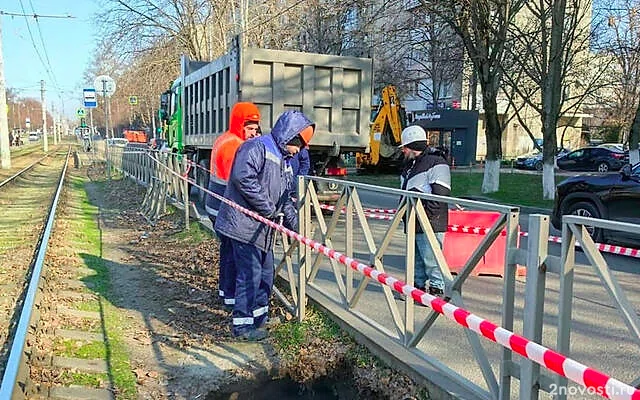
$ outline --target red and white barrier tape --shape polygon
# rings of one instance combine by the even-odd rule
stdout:
[[[450,303],[442,299],[431,295],[406,283],[345,255],[259,215],[205,188],[200,188],[228,205],[281,232],[316,251],[349,267],[413,299],[417,302],[431,307],[434,311],[490,340],[499,344],[544,367],[553,371],[566,378],[587,388],[594,393],[608,398],[624,400],[631,399],[640,400],[640,390],[617,380],[548,348],[527,339]],[[171,173],[195,185],[195,182],[181,176],[165,166]]]
[[[640,258],[640,250],[631,248],[600,243],[594,243],[599,251],[607,253],[636,258]],[[481,235],[486,235],[490,230],[490,228],[465,226],[459,225],[448,225],[448,231],[450,232],[476,234]],[[368,218],[379,220],[392,220],[394,217],[390,215],[384,215],[368,213],[367,210],[376,210],[374,209],[364,209],[365,211],[364,215]],[[549,236],[549,242],[562,243],[562,238],[555,236]],[[336,210],[336,207],[324,204],[320,204],[320,208],[332,211]],[[528,232],[519,232],[520,237],[528,237]],[[506,231],[504,230],[499,234],[502,236],[506,236]],[[344,207],[341,213],[345,214]],[[576,242],[576,246],[580,246],[580,244]]]
[[[609,253],[619,255],[631,257],[636,258],[640,258],[640,250],[636,249],[619,246],[600,243],[596,242],[595,245],[597,249],[601,252]],[[555,236],[549,236],[549,241],[556,243],[562,243],[562,238]],[[522,232],[520,236],[528,236],[528,232]],[[576,246],[581,246],[580,243],[576,242]]]
[[[387,209],[367,208],[362,209],[367,213],[380,214],[395,214],[397,213],[397,209]],[[337,207],[325,204],[321,204],[320,206],[323,210],[324,209],[331,211],[334,211]],[[342,212],[346,211],[346,207],[342,207],[341,212]]]

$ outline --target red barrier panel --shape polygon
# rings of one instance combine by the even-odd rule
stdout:
[[[449,231],[445,233],[444,246],[444,255],[452,273],[459,273],[480,243],[485,237],[485,235],[477,235],[460,232],[453,232]],[[474,269],[471,275],[485,275],[504,276],[506,241],[506,235],[500,235],[493,243]],[[495,222],[499,219],[501,214],[497,212],[481,211],[469,211],[449,210],[449,225],[455,225],[491,228]],[[525,267],[519,267],[517,273],[520,276],[526,275]],[[518,234],[518,244],[520,239]]]

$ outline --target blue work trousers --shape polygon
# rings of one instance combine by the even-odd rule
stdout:
[[[426,281],[430,282],[428,286],[444,290],[445,286],[442,274],[435,257],[434,253],[425,233],[416,233],[415,238],[415,246],[416,252],[415,256],[414,283],[415,287],[426,287]],[[436,237],[441,247],[442,248],[445,232],[435,232]]]
[[[274,275],[273,253],[263,251],[254,245],[242,243],[230,238],[233,249],[233,254],[235,258],[236,272],[235,303],[232,315],[233,323],[232,332],[237,336],[263,325],[268,316],[268,305],[273,283]]]
[[[231,241],[232,240],[224,235],[217,233],[220,245],[219,248],[219,295],[221,299],[226,306],[233,306],[235,303],[236,267],[234,252]]]

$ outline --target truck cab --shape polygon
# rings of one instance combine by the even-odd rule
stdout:
[[[182,112],[182,87],[180,79],[176,79],[169,90],[162,93],[161,97],[159,113],[159,118],[161,122],[163,135],[172,151],[177,152],[182,152],[184,148],[183,139],[183,132],[182,123],[183,119]]]

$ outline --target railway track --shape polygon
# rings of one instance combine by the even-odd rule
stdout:
[[[57,152],[40,158],[11,176],[4,179],[0,185],[0,376],[3,376],[0,391],[0,399],[19,398],[24,388],[14,384],[24,372],[25,341],[38,316],[39,291],[38,287],[48,240],[52,229],[55,211],[66,169],[69,152]]]
[[[104,171],[104,165],[89,154],[70,151],[43,158],[25,168],[0,187],[0,245],[4,246],[0,251],[0,271],[0,351],[0,399],[56,399],[61,400],[135,398],[135,390],[125,387],[119,371],[130,371],[130,367],[121,359],[122,349],[110,341],[107,333],[109,324],[114,322],[105,317],[104,295],[106,270],[102,260],[95,212],[80,188],[92,176]],[[3,209],[2,204],[12,206],[11,211]]]
[[[19,171],[32,164],[47,154],[42,150],[42,146],[30,145],[26,145],[11,151],[11,169],[0,169],[0,183]],[[66,151],[66,147],[62,145],[58,146],[51,146],[48,153],[52,154],[58,151]]]

